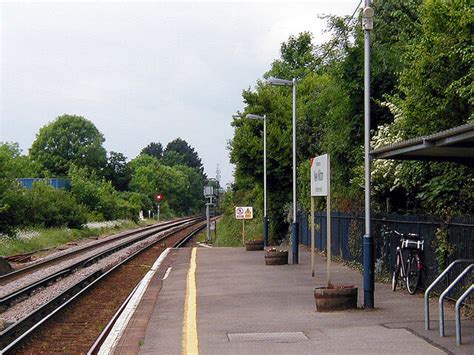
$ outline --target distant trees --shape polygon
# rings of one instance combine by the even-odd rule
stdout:
[[[168,144],[160,159],[145,152],[150,150],[143,149],[141,154],[130,162],[131,178],[129,185],[130,190],[141,193],[148,196],[149,205],[153,205],[153,195],[157,193],[164,193],[165,199],[161,204],[162,211],[166,211],[168,208],[178,213],[183,214],[195,213],[202,209],[203,204],[202,191],[205,178],[203,165],[196,151],[184,140],[178,138]],[[162,144],[155,144],[155,147]]]
[[[63,115],[58,117],[52,122],[41,128],[30,150],[30,155],[33,160],[39,163],[52,174],[55,176],[65,176],[72,164],[81,167],[86,167],[95,170],[102,170],[106,164],[106,151],[102,145],[105,139],[92,122],[80,116],[72,115]]]
[[[115,188],[120,191],[126,191],[128,187],[129,182],[131,178],[130,173],[130,169],[127,163],[127,158],[123,154],[118,152],[110,151],[108,155],[107,163],[105,168],[104,175],[105,178],[110,181]]]
[[[92,122],[80,116],[70,115],[62,115],[40,129],[28,155],[22,155],[17,143],[0,143],[0,233],[12,234],[19,228],[34,226],[54,227],[58,226],[79,227],[87,221],[121,219],[125,218],[137,220],[140,210],[156,210],[156,202],[153,197],[158,193],[164,194],[165,199],[161,204],[161,215],[169,217],[199,212],[203,207],[202,191],[204,182],[203,166],[197,152],[185,141],[179,138],[169,143],[164,152],[161,143],[151,143],[142,150],[140,155],[129,162],[122,153],[111,151],[107,154],[103,147],[104,137]],[[32,189],[23,188],[16,179],[25,177],[66,177],[70,183],[69,190],[55,190],[46,181],[34,183]]]
[[[163,154],[163,147],[161,143],[159,143],[151,142],[149,145],[142,149],[142,150],[140,154],[146,154],[151,156],[154,157],[159,160],[162,158]]]
[[[167,144],[166,148],[163,154],[163,159],[166,164],[171,166],[176,165],[182,165],[190,167],[195,169],[205,178],[204,168],[197,152],[184,140],[180,138],[177,138]]]

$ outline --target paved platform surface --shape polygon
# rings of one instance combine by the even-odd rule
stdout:
[[[200,354],[436,354],[451,353],[474,354],[474,321],[463,322],[463,340],[466,344],[459,348],[455,346],[453,308],[446,308],[447,337],[440,339],[438,335],[436,303],[432,302],[432,331],[424,331],[422,294],[411,296],[404,291],[391,292],[389,285],[376,284],[375,310],[357,310],[329,313],[315,312],[313,293],[314,286],[323,286],[326,279],[324,258],[317,256],[316,277],[311,277],[309,252],[300,251],[300,265],[264,266],[264,251],[247,252],[242,248],[198,248],[196,256],[197,315],[197,335]],[[191,248],[185,248],[172,251],[157,278],[151,285],[114,352],[116,354],[183,354],[183,329],[187,275],[190,265]],[[338,263],[333,263],[333,283],[338,284],[353,284],[359,287],[359,305],[362,305],[362,274]],[[168,277],[162,281],[167,269]]]

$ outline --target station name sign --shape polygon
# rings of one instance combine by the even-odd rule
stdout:
[[[311,159],[311,196],[327,196],[328,192],[328,155],[326,154]]]

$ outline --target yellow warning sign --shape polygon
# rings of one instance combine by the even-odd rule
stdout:
[[[247,206],[245,207],[236,207],[235,210],[235,218],[240,220],[243,219],[253,219],[253,207]]]

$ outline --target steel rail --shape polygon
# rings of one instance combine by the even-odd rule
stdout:
[[[44,286],[51,282],[53,282],[57,279],[71,273],[71,268],[67,268],[46,277],[36,282],[19,289],[5,296],[0,299],[0,309],[3,310],[7,308],[16,300],[21,297],[26,296],[32,293],[36,289],[40,287]]]
[[[84,290],[94,283],[93,279],[98,280],[102,274],[102,270],[99,270],[74,285],[53,299],[2,331],[0,334],[0,354],[4,354],[20,341],[24,339],[29,334],[36,329],[58,311],[64,307]]]
[[[102,345],[107,338],[116,322],[119,318],[128,304],[130,300],[133,296],[137,288],[141,281],[141,279],[138,283],[130,293],[126,300],[125,300],[117,311],[107,324],[104,329],[101,333],[96,339],[94,343],[91,347],[87,353],[87,355],[93,355],[98,353]],[[180,248],[184,246],[187,242],[207,226],[203,225],[198,227],[181,240],[174,244],[173,248]]]
[[[155,228],[159,228],[168,226],[170,224],[181,221],[187,219],[185,218],[177,220],[164,222],[165,223],[156,224],[140,228],[135,230],[127,231],[120,233],[113,237],[104,239],[97,242],[89,245],[85,245],[70,252],[59,255],[40,261],[19,269],[10,272],[2,275],[0,275],[0,285],[3,285],[7,283],[12,279],[17,277],[24,273],[37,269],[49,264],[57,262],[61,260],[97,247],[101,245],[125,238],[138,232],[143,232]]]
[[[186,243],[198,233],[206,227],[205,225],[199,227],[194,231],[190,233],[190,234],[174,245],[174,248],[179,248],[183,247]]]
[[[7,354],[29,335],[49,319],[87,291],[98,285],[98,283],[135,257],[167,238],[171,235],[189,227],[187,224],[179,227],[178,230],[174,230],[133,253],[113,267],[105,272],[102,270],[97,271],[69,288],[59,295],[39,308],[2,331],[0,333],[0,354]],[[197,223],[204,218],[198,218],[193,221]]]
[[[161,226],[155,230],[137,231],[128,235],[129,237],[134,234],[140,235],[138,237],[111,247],[94,255],[79,261],[62,269],[51,275],[48,275],[44,278],[38,281],[16,290],[6,295],[0,299],[0,309],[8,308],[14,301],[31,293],[35,290],[48,284],[55,282],[61,278],[73,273],[78,269],[89,266],[97,261],[134,244],[150,237],[157,233],[166,231],[169,228],[177,227],[182,224],[193,221],[194,219],[188,220],[181,220],[177,222],[169,223],[165,226]],[[112,241],[118,241],[116,239]]]

